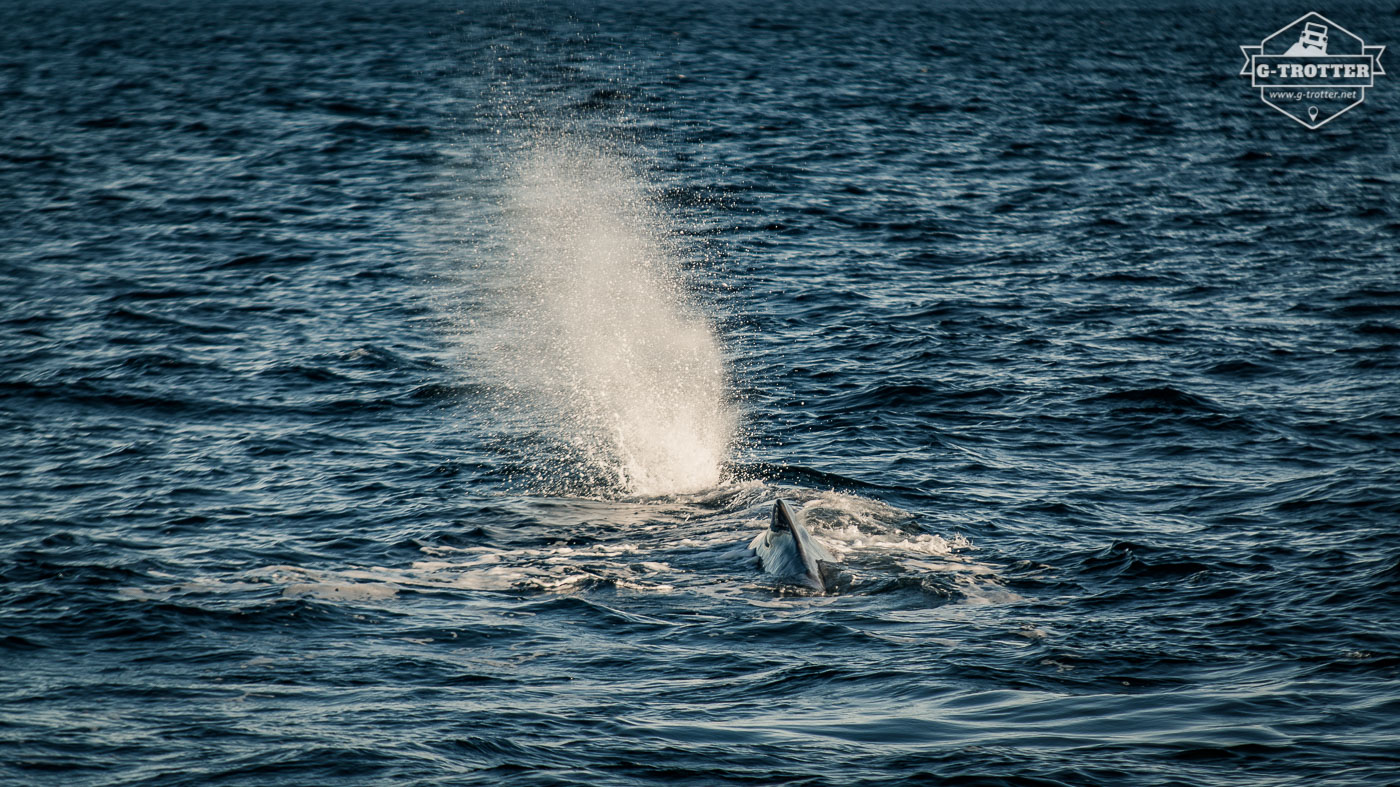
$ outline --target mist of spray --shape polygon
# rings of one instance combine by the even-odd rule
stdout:
[[[666,218],[646,193],[645,180],[631,163],[575,140],[533,142],[513,154],[490,255],[477,272],[491,279],[489,307],[474,310],[467,331],[478,349],[473,360],[492,381],[494,418],[505,426],[503,438],[539,492],[651,496],[700,490],[717,484],[735,427],[722,352],[712,325],[688,295]]]

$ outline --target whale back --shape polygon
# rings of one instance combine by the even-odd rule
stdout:
[[[750,545],[766,572],[782,578],[791,579],[818,590],[825,590],[827,573],[821,564],[835,562],[831,554],[813,538],[788,502],[780,499],[774,505],[769,528],[756,536]]]

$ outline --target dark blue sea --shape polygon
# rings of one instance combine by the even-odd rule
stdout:
[[[2,0],[0,21],[0,783],[7,785],[1090,785],[1303,787],[1400,784],[1400,67],[1376,79],[1363,104],[1314,131],[1266,105],[1241,73],[1242,50],[1312,9],[1374,44],[1400,49],[1400,14],[1393,3],[957,2],[652,2]],[[840,571],[822,592],[764,573],[746,548],[779,497],[790,502]]]

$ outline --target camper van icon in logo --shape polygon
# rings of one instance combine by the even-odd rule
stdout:
[[[1297,42],[1292,45],[1285,54],[1286,56],[1305,57],[1325,56],[1327,52],[1327,26],[1312,22],[1305,22],[1304,29]]]
[[[1317,129],[1363,102],[1367,88],[1373,87],[1375,78],[1385,74],[1380,58],[1386,47],[1368,45],[1358,36],[1314,11],[1279,29],[1256,45],[1241,46],[1246,62],[1240,74],[1251,78],[1251,85],[1259,90],[1263,101],[1308,128]]]

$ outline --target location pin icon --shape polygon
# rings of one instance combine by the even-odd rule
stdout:
[[[1318,107],[1314,106],[1310,106],[1308,109],[1308,114],[1311,120],[1315,122],[1319,113]]]

